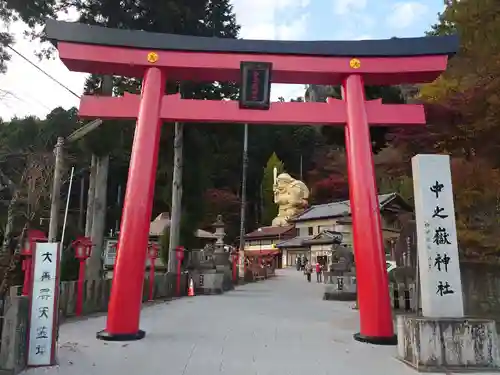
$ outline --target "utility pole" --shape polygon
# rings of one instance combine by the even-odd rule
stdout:
[[[50,219],[49,224],[49,229],[48,236],[49,242],[57,242],[58,232],[58,224],[60,204],[60,192],[62,181],[62,174],[64,167],[63,163],[64,157],[63,153],[64,141],[64,137],[58,137],[57,142],[54,149],[55,159],[55,163],[53,179],[53,185],[51,197]]]
[[[79,207],[78,228],[81,233],[82,232],[84,231],[83,221],[84,211],[84,198],[85,182],[85,178],[82,176],[80,180],[80,184],[79,203]]]
[[[300,154],[300,180],[303,181],[303,156],[304,155]]]
[[[91,158],[89,178],[89,184],[87,194],[87,207],[86,211],[85,232],[85,237],[90,237],[92,228],[93,218],[93,213],[95,193],[95,187],[97,168],[97,156],[94,154],[92,154]]]
[[[60,193],[62,182],[62,178],[64,167],[64,147],[65,145],[76,141],[84,137],[84,136],[98,127],[102,124],[102,120],[98,119],[93,121],[92,121],[78,129],[71,134],[65,139],[62,137],[58,137],[56,145],[54,150],[55,154],[55,162],[53,180],[53,187],[51,197],[50,219],[49,226],[49,242],[57,242],[59,222]]]
[[[248,157],[248,124],[244,124],[244,133],[243,154],[242,177],[241,201],[240,224],[240,251],[244,251],[244,243],[245,229],[246,207],[246,191],[247,179]]]

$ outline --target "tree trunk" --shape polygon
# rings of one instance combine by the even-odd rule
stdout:
[[[91,160],[90,172],[89,177],[89,185],[88,192],[86,216],[85,231],[85,236],[90,238],[92,231],[92,225],[94,205],[95,191],[96,180],[97,164],[97,156],[93,154]]]
[[[17,203],[19,194],[16,192],[10,201],[7,211],[7,219],[4,230],[4,235],[1,253],[4,254],[10,254],[10,245],[13,233],[13,229],[15,212],[15,206]]]
[[[0,254],[5,254],[9,252],[10,241],[12,237],[13,226],[14,218],[14,209],[18,199],[18,190],[16,186],[13,181],[0,170],[0,189],[8,189],[10,197],[9,205],[7,211],[7,219],[4,230],[4,236],[2,246],[0,250]]]
[[[91,213],[92,221],[90,225],[89,232],[92,242],[94,246],[92,250],[91,256],[87,261],[86,276],[87,280],[100,279],[102,274],[102,262],[103,244],[106,221],[106,212],[107,182],[109,167],[109,155],[97,157],[96,164],[97,166],[95,175],[93,201],[93,208]],[[113,92],[113,75],[106,75],[102,77],[101,86],[101,94],[104,96],[112,96]],[[93,183],[91,178],[90,184]],[[90,185],[89,192],[90,194]],[[87,236],[87,227],[86,234]]]
[[[169,246],[170,252],[168,262],[168,272],[176,272],[177,259],[176,259],[175,248],[180,245],[179,240],[182,205],[181,207],[182,198],[182,185],[183,163],[183,124],[176,122],[175,124],[174,147],[174,162],[172,188],[171,220],[170,227],[170,233]]]
[[[4,296],[10,286],[15,285],[14,282],[16,278],[15,273],[20,257],[21,249],[25,241],[28,229],[29,221],[27,221],[24,226],[18,239],[17,245],[14,249],[14,253],[6,252],[0,254],[2,268],[1,273],[0,292],[0,296]]]
[[[92,243],[94,244],[91,255],[87,262],[86,277],[89,280],[101,279],[103,245],[106,219],[107,199],[107,183],[109,167],[109,155],[98,157],[97,164],[97,169],[95,185],[95,191],[93,212],[91,236]]]

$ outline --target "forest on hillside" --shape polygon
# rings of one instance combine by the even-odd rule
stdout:
[[[460,34],[462,50],[451,61],[447,72],[435,82],[415,87],[367,87],[368,99],[382,98],[385,103],[422,102],[425,106],[429,125],[423,128],[372,128],[371,133],[380,193],[397,192],[411,202],[412,187],[410,158],[418,153],[446,153],[451,155],[458,226],[462,255],[474,259],[496,258],[499,250],[500,164],[498,136],[500,128],[500,67],[498,35],[500,24],[495,21],[500,12],[500,3],[490,0],[446,0],[447,6],[428,35]],[[32,117],[0,121],[0,234],[3,239],[0,261],[3,270],[16,268],[18,256],[15,252],[28,226],[47,230],[54,158],[53,149],[58,137],[65,137],[85,124],[78,118],[76,109],[55,108],[44,120]],[[273,166],[282,163],[285,170],[296,178],[302,178],[312,191],[311,204],[324,203],[348,197],[343,130],[338,128],[321,128],[309,126],[269,126],[249,126],[247,205],[247,232],[261,225],[268,225],[276,209],[270,199],[269,177]],[[21,19],[33,29],[33,38],[43,38],[43,34],[37,32],[47,17],[55,18],[70,7],[78,12],[81,22],[119,28],[237,39],[239,28],[229,0],[187,0],[118,2],[113,0],[29,0],[24,2],[10,1],[0,3],[0,18],[6,22]],[[188,243],[195,228],[209,228],[219,214],[223,215],[229,240],[234,240],[239,234],[243,136],[243,124],[187,124],[184,128],[181,242]],[[108,232],[119,224],[135,123],[128,121],[108,121],[80,141],[66,147],[63,193],[68,194],[69,169],[73,166],[75,171],[66,239],[84,233],[86,198],[91,158],[109,158],[104,228]],[[163,124],[153,215],[171,210],[174,124]],[[172,93],[180,91],[185,98],[211,99],[238,98],[238,86],[233,83],[207,84],[168,82],[167,91]],[[113,76],[110,87],[115,95],[140,92],[141,80]],[[325,100],[328,96],[339,97],[339,87],[306,86],[303,97],[295,100]],[[0,69],[6,72],[12,35],[0,32]],[[102,93],[106,88],[106,77],[90,76],[86,84],[86,93]],[[53,53],[49,48],[41,55]]]

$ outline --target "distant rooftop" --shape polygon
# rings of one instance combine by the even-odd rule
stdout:
[[[170,227],[171,221],[170,216],[168,212],[163,212],[158,215],[150,224],[149,236],[155,236],[159,237],[163,234],[166,228]],[[195,237],[203,239],[211,239],[216,240],[217,236],[213,233],[200,229],[195,230]]]
[[[295,237],[288,240],[283,241],[277,244],[276,246],[281,249],[282,248],[297,248],[304,247],[304,241],[311,239],[314,236],[306,236],[304,237]]]
[[[326,218],[351,216],[351,207],[349,199],[344,201],[341,201],[318,205],[313,205],[301,214],[298,215],[290,221],[297,222],[311,220],[316,220]],[[397,201],[405,210],[412,210],[411,206],[406,202],[396,193],[391,193],[389,194],[383,194],[378,196],[380,208],[381,209],[388,205],[389,203]]]
[[[273,237],[277,237],[286,233],[295,228],[292,224],[287,226],[267,226],[259,228],[256,230],[245,235],[245,238],[258,238]]]

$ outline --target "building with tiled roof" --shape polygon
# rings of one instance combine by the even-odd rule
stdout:
[[[245,245],[244,250],[246,256],[257,256],[274,255],[276,258],[278,268],[281,268],[281,262],[282,258],[280,249],[276,247],[276,244],[285,240],[296,237],[297,233],[294,225],[287,226],[268,226],[259,228],[256,230],[245,235]]]
[[[297,233],[295,238],[277,243],[277,247],[282,251],[282,260],[283,266],[294,266],[296,258],[304,256],[315,264],[319,256],[323,262],[330,262],[332,245],[335,241],[334,237],[340,235],[345,246],[352,248],[352,225],[350,201],[347,200],[312,206],[289,221],[295,225]],[[412,216],[413,208],[400,196],[395,193],[378,195],[382,222],[382,231],[387,253],[392,252],[402,226],[402,220]]]

